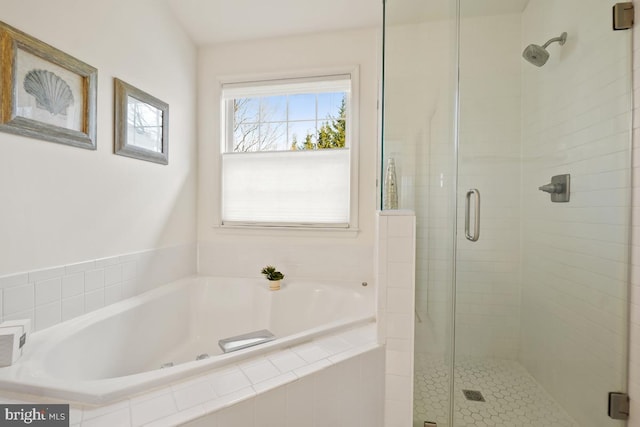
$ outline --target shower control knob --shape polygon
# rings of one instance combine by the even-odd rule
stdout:
[[[563,175],[557,175],[552,177],[550,183],[538,187],[539,190],[549,193],[551,197],[551,202],[569,202],[570,196],[570,174],[565,174]]]
[[[539,190],[549,193],[554,194],[559,194],[564,192],[563,184],[551,183],[539,187]]]

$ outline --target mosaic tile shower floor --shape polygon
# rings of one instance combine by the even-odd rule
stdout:
[[[457,365],[456,378],[454,426],[459,427],[579,427],[552,399],[521,365],[514,361],[491,359],[470,359],[458,361]],[[423,427],[425,421],[436,421],[438,427],[448,427],[448,368],[442,361],[438,361],[425,354],[416,354],[414,385],[414,427]],[[476,390],[481,392],[486,402],[468,401],[461,390]]]

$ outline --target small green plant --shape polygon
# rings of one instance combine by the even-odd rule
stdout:
[[[275,267],[273,266],[265,266],[261,271],[261,272],[268,280],[273,281],[281,280],[285,277],[281,272],[277,271]]]

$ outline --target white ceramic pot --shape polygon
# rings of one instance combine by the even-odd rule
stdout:
[[[280,290],[280,280],[275,280],[273,281],[269,281],[269,289],[273,291],[274,290]]]

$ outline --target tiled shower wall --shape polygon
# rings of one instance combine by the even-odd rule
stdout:
[[[547,66],[540,70],[522,62],[523,72],[531,74],[535,72],[546,77],[536,82],[524,79],[522,86],[523,95],[533,102],[535,112],[530,111],[522,112],[524,138],[529,140],[529,145],[524,148],[525,160],[524,164],[527,193],[523,213],[533,217],[537,229],[524,232],[528,241],[523,259],[542,251],[547,258],[547,264],[543,269],[533,266],[541,259],[527,259],[526,270],[523,279],[528,283],[525,293],[551,292],[546,299],[562,298],[572,303],[571,310],[553,310],[537,317],[534,305],[525,305],[524,329],[529,335],[523,339],[527,344],[522,356],[528,363],[532,370],[536,370],[544,360],[532,361],[545,351],[555,351],[566,364],[560,369],[553,368],[557,376],[548,386],[556,390],[564,390],[567,396],[582,397],[584,391],[596,403],[586,405],[592,408],[597,408],[597,412],[578,416],[585,423],[613,423],[603,418],[601,392],[591,392],[595,381],[602,385],[602,378],[594,378],[591,372],[583,375],[577,384],[581,384],[581,393],[569,393],[566,387],[571,383],[562,377],[590,366],[590,358],[598,358],[599,349],[618,353],[610,358],[616,360],[617,372],[613,372],[611,388],[616,389],[625,379],[625,360],[624,337],[607,335],[607,329],[624,329],[624,297],[620,294],[611,293],[616,290],[624,292],[619,279],[624,276],[624,261],[618,265],[612,258],[624,259],[625,242],[629,237],[626,229],[615,224],[606,232],[600,248],[580,244],[580,235],[588,237],[588,229],[579,232],[580,222],[559,232],[569,233],[567,241],[574,245],[573,249],[552,247],[546,253],[540,248],[536,233],[547,231],[536,216],[540,214],[553,215],[559,212],[558,205],[550,205],[546,200],[537,208],[537,202],[548,196],[537,191],[537,186],[547,183],[552,173],[561,173],[560,169],[571,167],[580,179],[589,179],[588,172],[607,178],[602,181],[595,179],[601,188],[588,195],[578,181],[573,207],[577,208],[572,214],[585,214],[587,205],[578,205],[586,200],[611,201],[607,185],[621,188],[613,192],[623,194],[629,175],[624,173],[624,160],[620,168],[623,172],[607,172],[607,166],[616,169],[615,162],[624,158],[623,151],[628,147],[627,118],[620,117],[622,107],[629,102],[629,94],[621,83],[630,76],[607,76],[600,72],[605,63],[618,59],[623,60],[630,47],[622,41],[616,48],[603,50],[603,45],[600,41],[607,37],[626,37],[622,32],[612,36],[609,20],[601,18],[610,14],[610,4],[606,2],[595,2],[599,17],[577,15],[570,11],[590,9],[573,3],[557,4],[547,20],[535,15],[535,3],[549,6],[553,1],[530,1],[534,5],[525,19],[529,19],[530,28],[517,38],[524,45],[546,40],[557,32],[566,31],[574,35],[574,45],[568,44],[562,48],[556,45],[552,46],[552,58]],[[638,207],[640,207],[639,176],[640,158],[636,152],[634,159],[635,176],[634,185],[634,217],[632,264],[630,355],[629,389],[631,394],[632,412],[629,427],[640,427],[640,400],[633,397],[640,394],[640,278],[640,235]],[[558,130],[559,122],[569,111],[578,111],[579,116],[578,122],[566,123],[567,129],[579,127],[584,131],[569,138],[570,143],[579,145],[579,137],[595,144],[588,144],[581,148],[567,147],[566,152],[558,151],[553,154],[554,164],[543,166],[534,177],[534,165],[539,159],[536,154],[550,149],[549,142]],[[568,254],[565,263],[556,266],[556,279],[562,280],[562,273],[568,269],[584,269],[587,288],[580,292],[577,284],[564,281],[562,285],[549,285],[548,277],[543,278],[544,270],[558,253],[561,248]],[[539,104],[545,102],[544,91],[535,91],[548,85],[562,99],[569,99],[566,91],[581,90],[575,87],[586,78],[594,78],[601,90],[579,97],[579,102],[573,105],[550,104],[548,110]],[[564,80],[565,85],[559,85],[549,73],[553,67],[554,55],[556,59],[582,61],[581,65],[574,63],[570,75],[554,76]],[[634,66],[635,114],[640,113],[640,58],[640,49],[636,47]],[[606,96],[606,106],[596,113],[604,115],[595,117],[587,112],[595,96]],[[544,316],[565,320],[559,329],[550,325],[545,329],[535,329],[535,323],[540,320],[547,322]],[[550,128],[533,138],[532,122],[548,120],[551,124]],[[603,263],[610,273],[602,277],[594,275],[588,268],[596,263]],[[640,145],[640,120],[635,116],[634,121],[634,149]],[[592,340],[592,336],[602,340],[586,348],[574,344],[576,339]],[[604,129],[614,136],[609,143],[598,144],[590,133],[602,139]],[[601,209],[593,216],[586,221],[609,217],[611,212]],[[590,57],[589,52],[579,51],[587,43],[593,43],[595,55]],[[615,207],[623,217],[629,205],[623,202]],[[578,153],[577,164],[573,164],[562,156]],[[551,332],[550,344],[536,346],[532,344],[537,339],[542,344]],[[640,46],[639,31],[634,30],[635,46]],[[574,294],[552,293],[561,289],[565,285],[564,291],[578,292]],[[573,334],[565,335],[570,324],[576,327]],[[564,343],[581,349],[574,354]],[[597,161],[586,167],[592,154]],[[576,311],[578,307],[587,308],[580,315]],[[611,345],[602,346],[603,340],[611,340]],[[551,239],[552,245],[558,245],[558,239]],[[573,16],[575,20],[567,21],[566,16]],[[612,285],[602,287],[603,280]],[[601,251],[598,255],[588,251]],[[563,111],[553,111],[557,107]]]
[[[598,427],[622,425],[607,417],[606,395],[608,391],[620,390],[626,379],[626,336],[628,233],[629,207],[630,79],[630,33],[611,30],[611,4],[598,0],[577,0],[563,1],[531,0],[522,15],[522,44],[539,43],[566,31],[569,38],[564,46],[555,44],[548,47],[552,57],[540,68],[522,62],[522,308],[520,361],[534,377],[580,425]],[[551,203],[549,195],[537,189],[557,174],[571,174],[571,199],[569,203]]]
[[[414,209],[416,217],[416,256],[419,261],[416,266],[415,325],[416,337],[430,337],[416,340],[416,351],[444,357],[449,341],[449,330],[451,291],[452,206],[452,172],[454,165],[452,157],[452,110],[451,97],[454,72],[451,61],[428,61],[430,57],[446,58],[452,45],[454,21],[444,20],[418,24],[388,25],[386,31],[384,157],[395,159],[399,186],[399,204],[401,209]],[[389,4],[388,15],[391,21],[399,11],[394,9],[403,5]]]
[[[489,17],[464,17],[461,26],[461,117],[458,185],[461,190],[479,188],[482,198],[482,239],[472,244],[459,235],[457,309],[458,354],[486,357],[516,358],[518,349],[520,280],[519,256],[520,104],[520,15],[506,14]],[[384,158],[395,157],[398,164],[400,207],[415,210],[417,218],[416,327],[419,336],[429,338],[416,341],[416,351],[444,357],[449,341],[450,323],[452,226],[454,151],[452,144],[452,108],[453,61],[431,61],[434,57],[447,59],[454,37],[452,19],[409,25],[388,25],[386,38]],[[458,202],[458,223],[464,223],[464,192],[460,191],[461,198]]]
[[[196,244],[169,247],[104,258],[0,277],[0,321],[16,319],[31,319],[34,330],[40,330],[143,292],[165,283],[196,273]]]
[[[430,337],[416,340],[416,351],[444,357],[449,341],[449,330],[451,291],[452,206],[452,172],[454,165],[452,155],[452,102],[451,98],[454,70],[451,61],[428,61],[433,57],[446,58],[449,54],[454,36],[454,21],[447,20],[415,24],[393,25],[393,19],[405,3],[389,4],[388,16],[391,22],[386,29],[385,44],[385,97],[384,158],[395,158],[399,189],[399,204],[401,209],[414,209],[416,217],[416,256],[419,261],[416,266],[415,329],[416,337]]]
[[[460,76],[458,172],[458,232],[456,270],[456,356],[485,357],[516,359],[519,345],[520,291],[520,111],[521,98],[520,14],[503,14],[498,16],[463,17],[460,24]],[[475,242],[467,241],[461,227],[465,222],[465,198],[467,190],[479,189],[481,199],[480,238]]]

